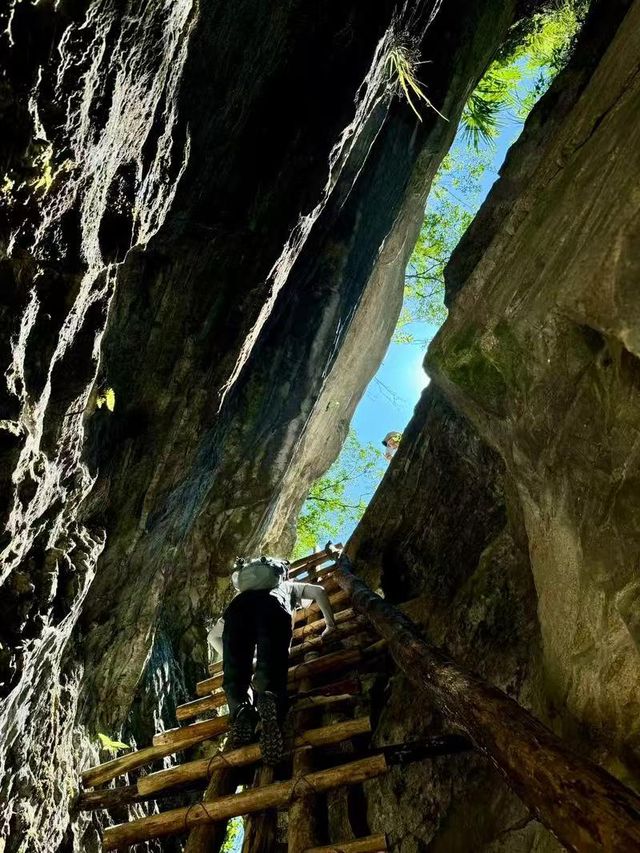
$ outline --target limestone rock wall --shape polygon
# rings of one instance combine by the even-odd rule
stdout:
[[[640,786],[637,755],[640,660],[636,623],[638,571],[638,511],[637,430],[640,419],[638,388],[639,116],[640,3],[596,3],[570,64],[534,110],[483,207],[459,245],[446,271],[449,316],[427,353],[426,368],[433,379],[418,406],[398,452],[350,545],[357,567],[396,601],[411,599],[410,610],[434,642],[518,699],[562,736],[632,786]],[[395,851],[445,850],[556,851],[557,843],[530,817],[487,764],[474,756],[456,756],[398,771],[368,788],[372,826],[389,829]],[[376,736],[382,742],[394,742],[444,725],[437,717],[419,713],[400,677],[389,685]]]
[[[204,619],[220,610],[226,596],[228,565],[237,551],[290,545],[292,521],[310,483],[337,455],[346,422],[386,346],[399,310],[404,268],[433,173],[450,142],[462,105],[516,16],[524,12],[512,2],[368,2],[272,4],[142,0],[32,2],[12,0],[0,12],[0,162],[2,169],[0,217],[0,355],[0,496],[3,527],[0,619],[2,832],[6,850],[95,849],[95,825],[69,822],[77,769],[96,756],[96,730],[135,742],[171,716],[173,705],[204,668]],[[391,45],[408,41],[430,61],[425,82],[430,98],[447,110],[449,124],[427,112],[422,123],[392,92],[385,57]]]

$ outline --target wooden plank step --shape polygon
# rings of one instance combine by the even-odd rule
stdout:
[[[301,676],[301,667],[312,667],[308,674],[330,671],[333,667],[337,668],[343,664],[343,657],[345,665],[358,661],[361,653],[357,650],[343,650],[345,651],[334,652],[316,659],[307,663],[303,663],[295,665],[289,668],[289,681],[300,678]],[[204,697],[211,693],[222,686],[223,675],[221,674],[206,679],[196,684],[196,692],[199,697]]]
[[[310,848],[306,848],[305,853],[384,853],[388,850],[386,837],[383,833],[364,837],[350,841],[340,842],[334,845],[328,845]]]
[[[315,603],[307,607],[296,611],[294,615],[294,623],[297,624],[303,622],[311,617],[315,620],[321,612],[317,604]],[[341,590],[330,596],[330,600],[333,610],[337,610],[339,606],[344,604],[350,601],[350,596],[348,592]]]
[[[173,744],[176,748],[183,748],[180,744],[193,742],[194,737],[197,737],[197,742],[216,736],[227,730],[228,724],[228,716],[222,716],[163,731],[154,735],[152,742],[154,746],[160,746]]]
[[[185,704],[176,709],[177,718],[180,722],[197,717],[200,714],[220,707],[226,703],[226,695],[221,691]],[[292,701],[299,700],[305,697],[318,696],[326,697],[336,694],[354,694],[360,692],[360,682],[356,679],[346,679],[335,683],[318,687],[314,690],[292,695]]]
[[[317,567],[328,561],[335,563],[342,551],[343,545],[339,543],[307,556],[291,563],[289,574],[289,578],[294,578],[313,568]]]
[[[322,618],[294,630],[293,635],[293,640],[294,644],[302,639],[315,634],[320,634],[326,628],[326,622]],[[334,617],[337,626],[354,618],[355,614],[354,609],[350,607],[345,610],[341,610],[336,613]],[[208,668],[210,676],[219,675],[222,671],[222,661],[218,660],[209,664]]]
[[[92,791],[86,791],[81,793],[76,803],[76,808],[80,811],[90,811],[102,809],[107,810],[123,806],[142,801],[146,798],[139,793],[136,783],[113,788],[99,789]]]
[[[343,694],[313,696],[302,699],[296,703],[294,710],[299,711],[318,708],[325,710],[341,705],[355,704],[359,696],[349,693]]]
[[[205,697],[222,687],[223,679],[223,673],[221,672],[218,674],[210,677],[201,681],[196,684],[196,695],[199,697]]]
[[[345,667],[354,666],[363,659],[363,652],[357,648],[352,650],[342,650],[328,654],[310,661],[303,662],[289,668],[288,677],[290,683],[301,679],[305,677],[314,677],[323,673],[330,672]]]
[[[139,794],[147,796],[170,787],[208,778],[214,771],[224,766],[245,766],[258,762],[261,758],[260,746],[256,743],[223,754],[220,752],[212,757],[179,764],[174,767],[149,774],[139,779],[137,785]],[[308,746],[316,747],[339,743],[358,735],[370,733],[371,729],[369,717],[360,718],[309,730],[295,738],[293,749]]]
[[[379,755],[309,774],[303,777],[247,790],[209,802],[176,809],[106,828],[103,835],[103,851],[114,850],[155,838],[165,837],[185,832],[195,826],[274,808],[280,808],[305,795],[311,788],[319,793],[346,785],[357,784],[381,775],[387,771],[385,756]]]
[[[366,628],[368,623],[362,618],[357,618],[349,622],[339,625],[331,636],[329,642],[333,642],[352,635]],[[302,656],[310,651],[321,649],[325,646],[325,640],[320,636],[312,637],[297,645],[292,647],[290,651],[290,660]]]
[[[338,581],[334,571],[330,570],[321,575],[317,580],[317,584],[321,585],[327,593],[332,593],[340,589]]]
[[[166,744],[150,746],[124,754],[94,767],[89,768],[81,773],[81,779],[84,787],[95,787],[140,767],[150,764],[175,752],[189,747],[207,739],[219,736],[227,730],[228,722],[228,717],[220,717],[205,722],[211,724],[207,727],[202,727],[196,732],[190,730],[190,737],[184,737],[177,743],[173,742]]]
[[[358,649],[335,652],[320,658],[291,667],[289,671],[290,687],[294,684],[297,679],[304,677],[311,677],[344,666],[349,666],[361,660],[363,653]],[[170,729],[155,735],[153,739],[153,746],[168,745],[172,743],[176,744],[176,749],[184,741],[188,741],[198,733],[203,733],[203,740],[213,735],[205,734],[211,730],[217,734],[221,725],[220,721],[225,721],[229,718],[224,716]],[[226,703],[225,693],[218,693],[200,700],[196,700],[199,704],[199,713]],[[306,707],[311,707],[312,703],[308,703]],[[191,705],[196,703],[187,703]]]
[[[319,634],[327,626],[324,617],[313,622],[295,629],[293,632],[293,642],[299,642],[313,635]],[[334,619],[337,625],[347,622],[354,618],[356,612],[351,608],[334,613]],[[216,665],[212,664],[210,667]],[[210,670],[210,674],[213,674]]]
[[[189,702],[179,706],[176,709],[176,719],[181,722],[187,720],[192,719],[208,711],[219,708],[227,703],[225,692],[220,691],[198,699]]]
[[[220,659],[208,665],[208,671],[210,676],[215,675],[220,673],[223,669],[223,661]]]
[[[326,626],[324,617],[307,625],[304,625],[294,630],[293,635],[294,648],[296,643],[304,639],[313,635],[320,634]],[[355,618],[355,614],[352,608],[348,608],[335,614],[334,618],[337,625],[347,622]],[[216,676],[223,672],[223,661],[219,660],[208,665],[209,676]],[[366,620],[362,619],[362,624],[366,624]]]
[[[361,683],[358,677],[339,680],[326,685],[321,685],[312,689],[299,692],[295,695],[295,699],[300,700],[308,698],[330,696],[340,694],[348,694],[352,695],[361,693]]]

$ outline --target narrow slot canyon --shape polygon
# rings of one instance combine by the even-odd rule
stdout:
[[[0,845],[2,853],[92,853],[114,849],[178,852],[544,853],[640,850],[640,455],[640,0],[404,0],[220,4],[209,0],[9,0],[0,11]],[[235,746],[228,675],[210,633],[235,596],[231,577],[238,556],[289,559],[286,582],[322,590],[297,601],[283,686],[288,706],[279,761],[268,762],[263,741]]]

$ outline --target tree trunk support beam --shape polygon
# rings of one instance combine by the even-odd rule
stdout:
[[[442,652],[426,642],[413,622],[399,610],[374,592],[352,572],[349,559],[344,554],[338,562],[335,576],[343,590],[350,595],[354,610],[365,615],[377,631],[388,643],[388,648],[397,664],[411,682],[426,692],[445,719],[466,733],[476,746],[500,771],[511,788],[565,847],[577,853],[601,853],[605,851],[640,850],[640,798],[600,767],[573,752],[554,734],[502,691],[464,670]]]

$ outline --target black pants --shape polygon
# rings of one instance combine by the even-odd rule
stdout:
[[[257,693],[270,691],[276,694],[280,718],[284,718],[287,708],[288,655],[292,636],[292,617],[277,599],[266,590],[249,590],[240,594],[231,602],[224,615],[223,646],[223,685],[231,715],[241,703],[248,701],[248,692],[251,682],[254,652],[257,646],[257,662],[253,685]]]

